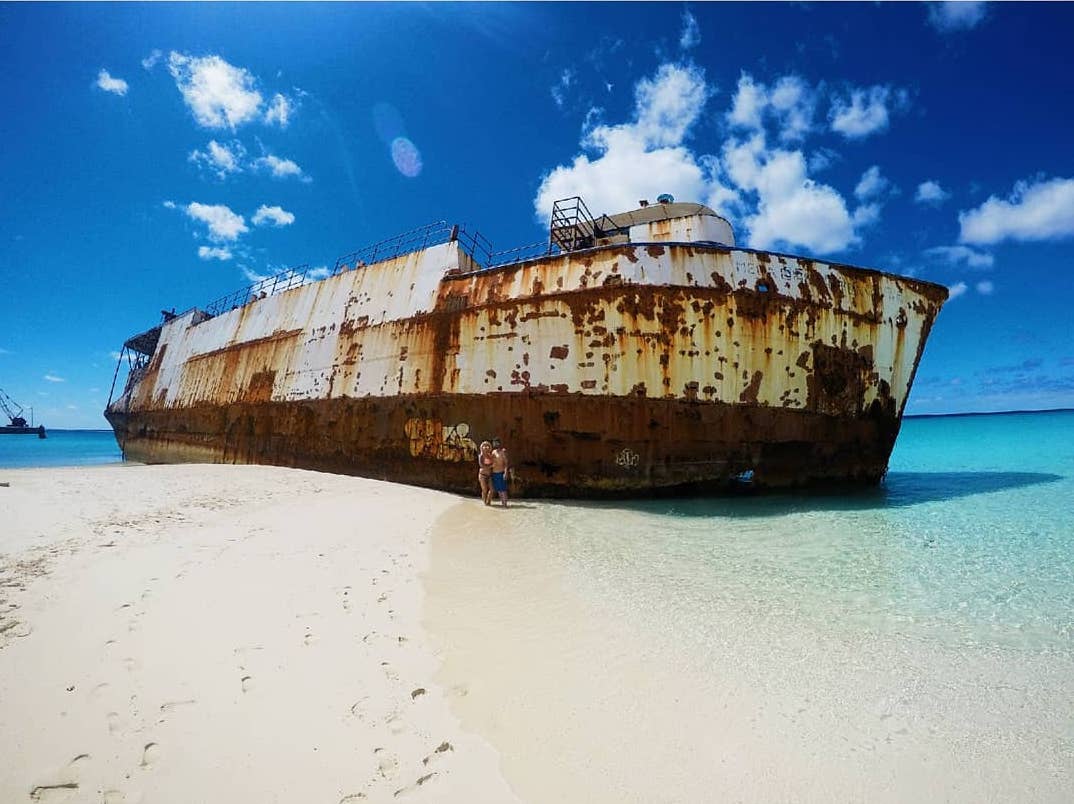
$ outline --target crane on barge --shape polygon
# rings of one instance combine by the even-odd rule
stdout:
[[[35,434],[42,439],[46,438],[45,428],[41,425],[34,427],[32,422],[28,425],[23,413],[23,407],[19,405],[0,388],[0,408],[9,420],[8,424],[0,426],[0,434],[30,435]]]

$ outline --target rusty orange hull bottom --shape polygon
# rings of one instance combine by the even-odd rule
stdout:
[[[535,393],[466,396],[359,398],[226,405],[126,413],[106,412],[126,458],[149,463],[206,462],[271,464],[362,476],[469,494],[477,490],[475,458],[479,441],[499,436],[508,448],[514,470],[512,492],[520,496],[597,498],[653,496],[668,493],[717,493],[738,486],[745,472],[756,488],[782,488],[830,484],[876,484],[882,479],[899,427],[899,418],[879,411],[853,418],[768,407],[708,402]]]

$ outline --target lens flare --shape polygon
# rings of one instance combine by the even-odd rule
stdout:
[[[404,137],[396,137],[391,144],[391,153],[393,162],[400,173],[410,178],[416,177],[421,173],[423,165],[420,152],[410,140]]]

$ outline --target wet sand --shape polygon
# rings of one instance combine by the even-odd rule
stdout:
[[[450,495],[379,482],[271,467],[191,466],[0,470],[0,545],[0,802],[266,802],[509,801],[516,800],[498,770],[498,756],[485,740],[462,731],[444,692],[433,678],[440,664],[420,625],[423,593],[419,575],[428,566],[428,527],[459,500]]]

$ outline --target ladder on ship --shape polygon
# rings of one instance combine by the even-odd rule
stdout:
[[[598,231],[593,217],[581,197],[577,196],[559,200],[554,203],[550,224],[550,243],[565,252],[569,252],[594,246]]]

